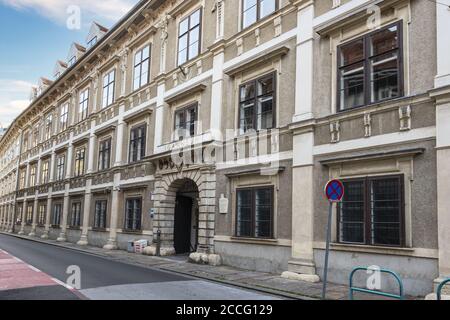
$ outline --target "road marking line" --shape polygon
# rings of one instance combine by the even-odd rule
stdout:
[[[42,271],[31,265],[27,264],[28,267],[32,270],[36,272],[40,272],[38,273],[42,272]]]
[[[65,287],[66,288],[72,291],[76,290],[72,287],[63,282],[58,279],[54,278],[51,279],[56,282],[58,284]]]

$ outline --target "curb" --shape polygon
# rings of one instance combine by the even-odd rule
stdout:
[[[0,231],[1,234],[21,239],[54,246],[84,253],[110,260],[140,267],[157,269],[168,272],[189,276],[194,278],[207,280],[213,282],[224,284],[232,286],[278,296],[290,299],[315,301],[321,299],[303,295],[299,295],[284,291],[269,288],[260,286],[256,286],[224,280],[214,278],[205,276],[190,274],[192,273],[167,268],[162,265],[149,266],[129,261],[111,259],[112,257],[80,248],[76,248],[57,243],[50,242],[36,238]],[[167,262],[176,263],[174,260],[165,259]]]

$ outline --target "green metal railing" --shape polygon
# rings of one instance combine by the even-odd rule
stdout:
[[[437,289],[437,300],[441,300],[441,296],[442,290],[447,283],[450,283],[450,278],[449,278],[445,280],[440,283]]]
[[[398,295],[390,293],[380,291],[376,290],[372,290],[364,288],[354,287],[353,284],[353,279],[354,275],[357,271],[366,270],[364,271],[370,270],[374,270],[367,267],[355,267],[350,274],[349,280],[350,284],[349,285],[350,289],[349,296],[349,300],[353,300],[355,291],[365,293],[376,295],[402,300],[404,299],[404,292],[403,283],[400,277],[393,271],[386,269],[375,269],[382,273],[386,273],[391,275],[395,278],[398,283],[399,287],[399,293]]]

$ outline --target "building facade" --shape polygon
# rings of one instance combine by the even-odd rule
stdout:
[[[158,238],[162,255],[190,253],[190,259],[199,263],[224,264],[317,281],[323,270],[327,207],[322,188],[331,177],[343,180],[346,191],[343,202],[334,209],[329,279],[337,283],[346,283],[353,266],[374,265],[395,270],[403,277],[407,294],[423,295],[432,291],[434,283],[450,274],[450,200],[446,195],[450,188],[450,40],[445,32],[450,29],[450,11],[443,0],[438,3],[420,0],[179,0],[168,1],[142,0],[110,30],[93,23],[84,46],[73,43],[66,62],[57,61],[53,81],[41,78],[30,105],[11,125],[0,141],[1,167],[0,223],[3,231],[113,249],[125,249],[129,240],[147,239],[151,244],[144,253],[156,255]]]

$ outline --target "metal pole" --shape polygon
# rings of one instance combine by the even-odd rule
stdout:
[[[326,296],[327,278],[328,270],[329,250],[331,238],[331,230],[332,212],[333,204],[334,203],[330,202],[329,207],[328,219],[327,228],[327,237],[326,244],[325,261],[324,266],[323,283],[322,298],[323,300],[327,297]]]
[[[161,240],[161,230],[158,229],[157,231],[156,246],[156,256],[160,256]]]

